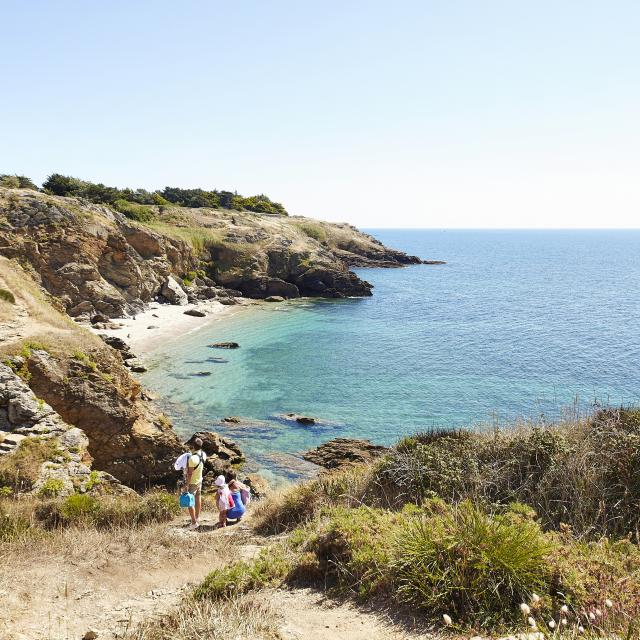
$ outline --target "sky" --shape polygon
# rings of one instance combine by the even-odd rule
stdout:
[[[111,0],[102,3],[83,0],[0,0],[2,78],[0,82],[0,173],[25,174],[40,184],[53,171],[119,187],[161,188],[167,185],[235,190],[246,196],[264,192],[293,213],[370,227],[493,228],[640,227],[640,2],[616,0],[408,0],[382,1],[218,0]]]

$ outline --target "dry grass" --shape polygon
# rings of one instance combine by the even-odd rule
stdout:
[[[273,608],[255,596],[248,595],[241,598],[233,598],[219,602],[186,600],[181,606],[162,618],[144,623],[124,635],[123,640],[200,640],[204,638],[211,640],[273,640],[281,638],[278,629],[278,618]]]

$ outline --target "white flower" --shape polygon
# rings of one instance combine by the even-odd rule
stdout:
[[[566,613],[568,613],[569,609],[567,605],[566,604],[561,607],[561,612]]]
[[[602,612],[598,607],[595,611],[595,613],[597,617],[601,617],[602,616]]]
[[[591,621],[595,621],[596,617],[594,613],[593,612],[589,612],[589,618]]]
[[[566,618],[562,618],[561,620],[561,624],[564,626],[566,626],[568,624],[568,620]]]
[[[613,603],[610,599],[606,599],[605,602],[606,607],[609,608],[613,607]]]
[[[530,614],[530,607],[525,603],[521,603],[520,605],[520,609],[524,616],[525,615],[526,616]]]
[[[533,603],[538,603],[540,600],[540,596],[535,593],[532,593],[531,599]]]
[[[452,624],[452,619],[449,615],[445,614],[442,615],[445,624],[448,626]]]
[[[533,628],[536,628],[536,622],[534,618],[530,616],[527,619],[528,624]]]
[[[548,622],[548,625],[550,629],[554,629],[556,626],[556,624],[554,620],[553,619]]]
[[[583,626],[578,626],[578,632],[582,634],[585,631]]]

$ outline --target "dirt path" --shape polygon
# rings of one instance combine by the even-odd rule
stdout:
[[[16,550],[12,558],[0,557],[0,639],[5,640],[81,640],[88,631],[95,631],[99,640],[117,640],[141,621],[160,617],[178,605],[185,590],[198,583],[214,568],[238,559],[251,559],[270,540],[257,536],[246,522],[221,530],[214,530],[213,518],[204,518],[202,528],[195,532],[185,529],[185,519],[181,518],[168,525],[159,525],[114,536],[112,532],[66,531],[49,548]],[[281,640],[401,640],[433,637],[428,635],[405,634],[382,616],[364,612],[349,603],[336,603],[311,590],[272,590],[262,595],[278,616]]]
[[[349,602],[334,602],[317,591],[306,589],[297,589],[289,591],[280,590],[269,594],[269,599],[282,618],[282,625],[280,630],[283,640],[407,640],[432,639],[433,635],[426,633],[405,632],[381,614],[364,612]]]
[[[141,620],[160,615],[177,604],[186,588],[200,582],[208,572],[232,558],[253,558],[264,542],[244,523],[221,531],[213,531],[213,520],[203,519],[202,531],[192,532],[185,529],[183,517],[169,525],[153,527],[120,540],[92,531],[70,534],[76,537],[57,541],[55,549],[45,549],[35,558],[28,548],[11,559],[2,558],[0,576],[0,638],[7,640],[80,640],[89,629],[95,631],[101,640],[114,640],[122,636],[124,631]],[[223,556],[216,552],[222,545],[227,550]]]

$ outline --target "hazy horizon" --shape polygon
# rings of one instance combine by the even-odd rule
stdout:
[[[405,1],[393,6],[377,1],[308,5],[291,1],[247,2],[237,5],[189,0],[176,5],[165,0],[95,4],[35,1],[2,3],[5,31],[0,47],[5,64],[0,114],[3,124],[0,172],[24,174],[40,184],[49,173],[59,172],[110,185],[153,189],[171,186],[228,189],[246,195],[264,193],[285,205],[289,212],[369,228],[471,229],[640,228],[640,162],[639,5],[630,1],[516,4],[503,0]]]

